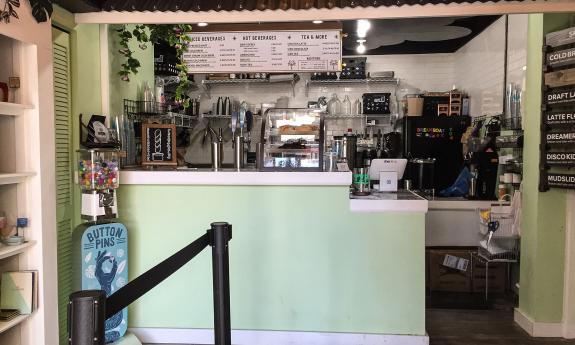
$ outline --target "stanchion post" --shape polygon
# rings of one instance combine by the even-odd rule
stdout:
[[[228,243],[231,239],[232,235],[232,226],[225,222],[216,222],[211,224],[210,234],[212,250],[213,284],[214,314],[214,335],[215,345],[231,345],[230,301],[229,278],[229,258]]]

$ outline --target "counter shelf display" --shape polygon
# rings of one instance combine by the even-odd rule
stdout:
[[[264,116],[265,120],[261,141],[264,143],[262,157],[263,165],[261,171],[322,171],[323,165],[324,127],[324,112],[317,109],[273,108],[268,110]]]

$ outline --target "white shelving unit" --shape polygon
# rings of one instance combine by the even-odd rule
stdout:
[[[33,109],[33,105],[29,105],[14,103],[4,102],[0,102],[0,116],[19,116],[23,114],[25,110],[29,109]]]
[[[0,259],[4,259],[22,253],[28,248],[36,244],[36,241],[28,241],[20,245],[12,246],[4,245],[0,244]]]
[[[26,172],[22,173],[0,173],[0,185],[15,184],[23,182],[29,177],[31,177],[35,175],[35,173],[31,172]]]
[[[0,245],[0,274],[12,271],[33,270],[38,272],[38,308],[29,315],[21,315],[9,321],[0,322],[0,344],[15,345],[58,344],[57,270],[56,249],[55,160],[54,138],[55,134],[52,78],[46,76],[52,74],[52,46],[50,22],[38,24],[32,16],[29,4],[22,1],[19,20],[0,25],[0,77],[0,81],[7,82],[9,77],[20,77],[20,88],[9,90],[9,102],[0,102],[0,212],[4,212],[9,227],[1,232],[6,235],[19,217],[28,217],[28,227],[23,231],[27,242],[16,246]]]
[[[16,326],[17,326],[30,317],[30,315],[20,315],[9,321],[4,322],[0,321],[0,334],[5,332],[11,329]]]

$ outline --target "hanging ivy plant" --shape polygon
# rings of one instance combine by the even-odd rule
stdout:
[[[52,0],[29,0],[30,5],[32,9],[32,14],[35,19],[39,23],[47,21],[51,16],[53,11]],[[0,9],[0,22],[9,23],[11,18],[12,17],[18,19],[20,19],[15,9],[20,7],[20,0],[5,0],[4,5],[2,9]]]
[[[0,10],[0,17],[1,21],[5,23],[9,23],[10,22],[10,18],[13,17],[17,19],[19,18],[17,13],[14,8],[19,8],[20,6],[20,1],[18,0],[6,0],[4,6],[2,10]]]
[[[136,25],[131,31],[126,24],[116,30],[120,39],[120,44],[121,48],[118,52],[123,55],[125,59],[121,66],[121,69],[118,73],[123,81],[130,81],[129,74],[137,74],[141,64],[133,55],[134,51],[130,49],[129,43],[134,39],[139,43],[138,46],[141,50],[147,49],[148,43],[155,44],[163,40],[176,49],[176,55],[178,62],[176,65],[178,71],[179,83],[175,91],[175,100],[182,103],[185,109],[189,107],[189,98],[185,97],[190,85],[188,77],[188,69],[186,65],[183,61],[183,54],[185,53],[190,40],[187,34],[192,29],[191,25],[186,24],[170,25]]]

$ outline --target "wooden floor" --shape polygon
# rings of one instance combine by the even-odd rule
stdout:
[[[427,331],[430,338],[430,345],[556,345],[563,344],[575,345],[575,340],[569,340],[550,338],[532,338],[513,322],[513,312],[506,310],[461,310],[439,309],[427,309],[426,325]]]

